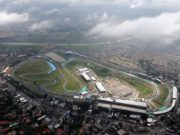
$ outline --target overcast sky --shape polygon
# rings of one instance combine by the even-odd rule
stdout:
[[[32,32],[36,31],[45,32],[49,30],[53,30],[62,29],[65,27],[73,28],[77,30],[83,30],[84,34],[89,36],[93,36],[99,38],[115,38],[120,39],[128,36],[142,38],[156,39],[161,38],[165,40],[165,42],[173,42],[179,40],[180,28],[180,0],[0,0],[0,34],[12,31],[16,34],[16,28],[21,29],[26,32]]]

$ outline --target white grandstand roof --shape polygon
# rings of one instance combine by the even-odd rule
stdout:
[[[115,101],[111,98],[103,98],[101,97],[97,99],[102,100],[111,102]]]
[[[173,97],[172,95],[173,99],[177,99],[177,96],[178,92],[177,87],[174,86],[173,89]]]
[[[90,77],[85,73],[81,73],[81,74],[84,78],[85,80],[89,81],[90,79]]]
[[[114,105],[112,105],[112,108],[122,110],[130,111],[131,112],[142,113],[146,113],[147,111],[143,109],[134,108],[126,106]]]
[[[105,88],[103,86],[99,81],[98,83],[97,81],[96,86],[100,92],[106,92]]]
[[[176,100],[173,100],[171,106],[173,109],[176,105]]]
[[[79,68],[79,70],[80,72],[85,71],[89,70],[87,69],[89,68]]]
[[[116,103],[120,103],[130,105],[138,106],[142,107],[146,107],[147,109],[147,105],[146,102],[142,102],[138,101],[128,100],[116,99],[115,101]]]
[[[109,105],[111,104],[102,103],[98,103],[98,107],[107,108],[108,109],[112,109],[123,110],[132,112],[141,113],[146,113],[146,110],[142,109],[135,108],[123,106],[117,105],[111,105],[113,104]]]
[[[121,103],[122,104],[131,105],[143,107],[147,108],[147,103],[146,102],[142,102],[130,100],[114,99],[110,98],[99,98],[99,100],[107,101],[112,102]]]

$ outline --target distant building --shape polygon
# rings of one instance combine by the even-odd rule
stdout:
[[[89,93],[87,91],[83,91],[82,90],[81,95],[85,95]]]
[[[103,86],[102,83],[98,82],[97,81],[96,86],[99,91],[100,92],[102,93],[107,91],[106,90]]]
[[[37,119],[39,121],[44,119],[45,117],[46,119],[46,115],[44,115],[40,117]]]
[[[83,72],[88,70],[88,68],[79,68],[79,72]]]
[[[6,73],[9,69],[10,67],[9,66],[5,68],[4,69],[2,72],[2,73]]]
[[[82,77],[87,81],[90,81],[90,77],[85,73],[81,73]]]
[[[96,81],[96,79],[93,75],[91,78],[92,81]]]

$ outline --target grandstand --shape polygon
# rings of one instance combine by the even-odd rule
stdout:
[[[98,82],[95,84],[100,93],[102,93],[106,92],[106,90],[103,86],[102,83]]]
[[[100,108],[105,108],[110,110],[114,109],[115,110],[127,111],[130,112],[143,114],[147,114],[147,111],[148,107],[146,102],[142,102],[129,100],[116,99],[110,98],[101,98],[101,97],[97,99],[97,106]],[[157,111],[152,113],[155,115],[163,115],[174,110],[178,101],[178,91],[177,87],[174,86],[173,89],[172,95],[172,99],[171,106],[163,110]]]
[[[81,73],[82,77],[87,81],[90,81],[90,77],[85,73],[83,73],[85,72]]]
[[[147,112],[147,104],[144,102],[135,101],[129,100],[116,99],[108,98],[98,98],[98,101],[97,106],[100,108],[112,109],[116,110],[127,111],[137,113],[146,114]]]

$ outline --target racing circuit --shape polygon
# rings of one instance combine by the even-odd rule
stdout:
[[[158,109],[163,106],[159,106],[155,105],[154,99],[159,97],[161,93],[160,92],[158,84],[154,83],[154,82],[137,76],[132,74],[122,72],[121,70],[118,74],[122,73],[121,77],[112,75],[109,78],[109,75],[105,76],[98,75],[96,69],[101,68],[103,69],[108,68],[101,65],[97,64],[91,61],[83,60],[80,61],[75,59],[66,60],[66,62],[63,58],[59,58],[56,54],[51,53],[48,57],[43,55],[39,57],[28,60],[22,64],[22,63],[15,67],[12,75],[15,75],[28,84],[34,85],[34,88],[40,85],[46,87],[47,92],[51,92],[59,94],[66,92],[71,93],[73,97],[80,100],[84,100],[88,99],[92,96],[97,96],[96,104],[98,108],[104,108],[110,110],[118,110],[131,112],[141,114],[146,114],[150,113],[156,115],[163,115],[174,110],[178,101],[179,96],[178,91],[176,85],[172,89],[172,94],[171,99],[169,103],[171,105],[163,105],[166,106],[162,109]],[[34,66],[25,67],[27,62],[34,62]],[[134,86],[134,82],[138,84],[143,86],[143,89],[139,86]],[[58,58],[58,62],[50,55],[57,56],[54,58]],[[142,89],[146,90],[146,93],[142,93]],[[42,68],[39,66],[43,65]],[[141,88],[140,90],[137,88]],[[152,91],[150,94],[150,90]],[[171,91],[171,89],[168,90]]]

